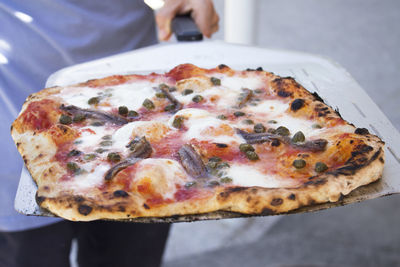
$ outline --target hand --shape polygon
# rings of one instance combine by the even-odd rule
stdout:
[[[191,16],[194,20],[202,34],[209,38],[214,33],[218,30],[219,17],[214,8],[212,0],[165,0],[164,6],[157,12],[156,17],[156,21],[158,28],[158,38],[163,41],[165,41],[169,39],[172,33],[171,26],[171,21],[176,15],[185,14],[191,13]]]

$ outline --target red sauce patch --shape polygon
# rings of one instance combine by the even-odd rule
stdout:
[[[49,113],[55,110],[55,102],[48,99],[43,100],[30,103],[22,115],[22,119],[25,126],[32,127],[33,129],[41,131],[49,128],[53,125],[53,121]]]

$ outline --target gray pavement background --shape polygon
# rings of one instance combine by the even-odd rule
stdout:
[[[391,196],[348,206],[314,213],[284,216],[279,219],[259,218],[253,221],[243,223],[235,222],[208,222],[174,225],[164,259],[163,267],[196,266],[374,266],[400,266],[400,196]],[[400,130],[400,83],[397,79],[400,75],[400,1],[392,0],[260,0],[257,19],[257,40],[256,45],[273,48],[291,49],[328,56],[346,68],[367,92],[393,123]],[[221,30],[212,39],[223,39],[223,0],[214,0],[221,18]]]

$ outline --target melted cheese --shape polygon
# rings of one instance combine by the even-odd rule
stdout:
[[[249,166],[236,164],[229,168],[227,172],[227,176],[233,180],[232,183],[234,185],[248,187],[254,186],[258,186],[268,188],[290,187],[294,187],[299,184],[293,179],[282,179],[273,175],[269,175],[262,173],[256,169],[247,167]]]
[[[241,123],[242,119],[238,119],[234,122],[227,120],[219,120],[214,112],[196,108],[184,108],[172,116],[166,115],[157,117],[152,121],[137,121],[131,122],[117,129],[104,126],[94,127],[85,127],[81,129],[76,149],[92,154],[102,140],[103,135],[112,135],[112,145],[105,148],[112,152],[119,152],[124,158],[129,154],[126,145],[136,136],[145,136],[149,141],[160,140],[171,131],[179,131],[173,127],[173,122],[177,115],[185,118],[184,125],[186,129],[182,136],[185,144],[194,140],[237,145],[246,141],[235,132],[235,128],[249,129],[253,126],[244,127]],[[63,98],[66,104],[75,105],[81,108],[94,108],[88,104],[88,100],[93,97],[101,97],[100,104],[96,108],[108,111],[119,106],[127,106],[129,110],[138,110],[146,98],[152,99],[156,92],[154,88],[159,84],[146,81],[133,82],[135,83],[112,86],[104,90],[87,87],[65,87],[58,96]],[[291,117],[286,112],[289,106],[285,99],[269,100],[260,101],[256,106],[247,105],[241,109],[253,120],[262,123],[267,127],[274,127],[284,126],[289,129],[292,135],[298,131],[302,131],[307,138],[328,135],[334,130],[326,128],[320,129],[312,129],[313,121]],[[179,162],[170,159],[156,158],[143,159],[137,163],[137,172],[135,178],[135,185],[149,181],[154,191],[160,194],[165,198],[172,198],[176,190],[176,184],[182,184],[189,178]],[[221,86],[212,86],[206,90],[200,90],[185,96],[178,91],[172,93],[182,104],[186,105],[192,102],[192,98],[197,94],[201,94],[208,103],[223,109],[227,108],[227,112],[235,112],[229,109],[236,105],[243,88],[256,89],[265,87],[263,78],[252,75],[246,78],[242,77],[230,77],[223,74],[215,74],[217,78],[221,79]],[[298,185],[294,179],[286,178],[264,173],[254,168],[239,163],[229,162],[230,166],[226,171],[226,175],[233,179],[232,185],[251,187],[256,186],[269,188],[288,187],[294,187]],[[68,182],[74,190],[84,190],[103,184],[105,172],[113,165],[105,161],[98,165],[96,160],[79,165],[85,172]],[[351,126],[343,126],[343,131],[348,132],[354,131]],[[268,120],[276,120],[278,124],[268,124]],[[108,153],[104,153],[98,156],[104,160]]]

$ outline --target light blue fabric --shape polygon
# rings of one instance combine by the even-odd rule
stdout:
[[[69,65],[127,51],[156,43],[154,13],[140,0],[119,0],[107,1],[85,0],[37,0],[33,1],[21,0],[1,0],[0,5],[0,152],[0,230],[7,231],[13,231],[24,230],[52,223],[58,220],[49,218],[29,217],[18,214],[14,209],[14,200],[22,165],[22,160],[10,136],[10,126],[28,95],[43,88],[46,80],[49,75],[59,69]]]

